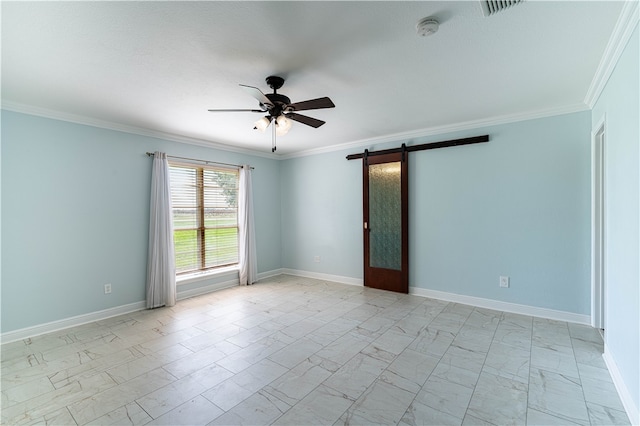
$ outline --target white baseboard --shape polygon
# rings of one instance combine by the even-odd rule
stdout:
[[[51,322],[8,332],[0,334],[0,344],[8,343],[33,337],[43,334],[57,331],[113,317],[145,309],[146,305],[145,301],[142,301],[133,303],[90,313]],[[219,290],[232,287],[239,285],[238,277],[237,278],[191,290],[180,291],[180,286],[177,287],[177,300],[182,300]],[[259,273],[257,278],[262,279],[284,273],[280,268],[276,270]],[[237,270],[235,274],[237,277]]]
[[[76,316],[39,325],[3,333],[0,337],[0,342],[3,344],[37,336],[43,334],[52,332],[109,318],[145,309],[146,305],[144,301],[133,303],[103,310]]]
[[[554,310],[550,309],[494,300],[433,290],[416,287],[410,287],[409,292],[410,294],[452,302],[460,303],[489,309],[556,320],[582,324],[590,325],[590,316],[563,311]]]
[[[285,274],[303,277],[335,282],[350,285],[363,286],[363,279],[359,278],[348,277],[328,274],[284,268],[281,271],[282,274]]]
[[[410,294],[491,309],[557,320],[590,325],[590,319],[589,315],[582,315],[573,313],[480,298],[415,287],[410,287]],[[0,334],[0,343],[7,343],[51,332],[145,309],[145,301],[134,303],[52,322]],[[363,279],[286,268],[282,268],[257,274],[259,280],[282,274],[311,278],[351,285],[363,286]],[[195,289],[178,292],[177,299],[181,300],[209,293],[215,291],[239,285],[238,279],[230,280]]]
[[[409,293],[414,295],[470,305],[490,309],[556,320],[589,325],[591,320],[590,316],[563,311],[499,301],[471,296],[462,295],[410,286]],[[333,275],[301,270],[282,268],[283,269],[273,271],[273,275],[286,274],[297,276],[324,280],[352,285],[364,286],[363,279]]]
[[[626,412],[632,425],[636,425],[640,424],[640,414],[639,409],[636,405],[624,381],[616,363],[611,354],[608,347],[605,342],[603,357],[605,363],[608,369]]]
[[[283,270],[284,269],[281,268],[277,269],[260,273],[259,272],[257,277],[258,281],[276,276],[284,274]]]

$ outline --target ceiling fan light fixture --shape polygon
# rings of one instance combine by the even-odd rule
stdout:
[[[255,122],[254,125],[254,129],[258,130],[263,133],[264,133],[267,127],[269,126],[270,122],[269,118],[265,117],[262,117],[262,118]]]
[[[279,136],[286,135],[291,128],[292,126],[292,120],[289,119],[283,114],[276,118],[276,134]]]

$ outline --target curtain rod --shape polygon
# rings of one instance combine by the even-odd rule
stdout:
[[[197,159],[167,155],[168,158],[178,159],[191,161],[202,162],[206,164],[216,164],[221,165],[232,166],[238,168],[244,168],[242,167],[244,166],[235,164],[219,162]],[[146,152],[146,155],[150,157],[154,156],[154,153],[150,152]],[[254,167],[250,166],[251,170],[255,169]]]

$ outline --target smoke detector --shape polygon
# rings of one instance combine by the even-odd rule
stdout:
[[[421,20],[416,24],[416,28],[418,35],[425,37],[433,34],[437,32],[439,27],[439,23],[438,20],[432,17],[426,17]]]

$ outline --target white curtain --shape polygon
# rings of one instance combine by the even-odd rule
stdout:
[[[257,267],[255,237],[253,206],[251,171],[251,167],[245,164],[240,171],[240,182],[238,207],[239,233],[239,275],[240,285],[247,285],[252,284],[257,281]]]
[[[175,306],[176,298],[175,265],[170,183],[169,168],[166,153],[155,152],[153,161],[150,206],[149,241],[147,275],[147,292],[146,305],[149,309],[164,306]]]

